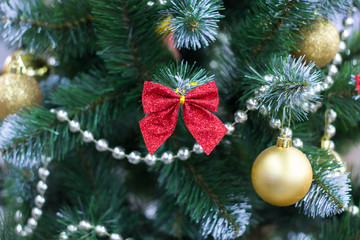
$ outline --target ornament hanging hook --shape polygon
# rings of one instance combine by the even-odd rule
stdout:
[[[287,108],[290,108],[290,105],[286,105],[283,109],[283,113],[281,125],[281,131],[283,131],[283,127],[285,119],[285,113]],[[288,124],[288,128],[290,128],[291,118],[291,110],[289,110],[289,117]]]

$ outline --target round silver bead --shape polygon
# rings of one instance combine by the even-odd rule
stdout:
[[[204,151],[200,144],[196,143],[195,143],[193,147],[193,151],[197,154],[201,154],[205,152]]]
[[[309,108],[310,112],[314,113],[315,112],[319,109],[319,105],[313,103],[309,105]]]
[[[318,93],[322,91],[323,90],[322,87],[321,83],[318,83],[314,85],[314,89],[313,89],[315,93]]]
[[[56,114],[57,112],[57,110],[53,108],[51,110],[50,108],[50,113]]]
[[[67,120],[68,120],[68,113],[66,111],[60,110],[56,112],[56,114],[58,121],[63,122]]]
[[[74,225],[69,225],[68,224],[67,229],[70,233],[76,232],[78,230],[76,226]]]
[[[261,105],[259,109],[260,113],[264,116],[266,116],[268,112],[267,108],[265,107],[267,106]]]
[[[97,236],[102,237],[106,236],[107,234],[107,230],[104,226],[98,225],[95,227],[95,232]]]
[[[326,77],[324,82],[328,84],[330,86],[332,86],[334,82],[333,78],[330,76],[326,76]]]
[[[292,145],[297,148],[303,148],[303,141],[299,138],[294,138],[292,142]]]
[[[169,164],[173,162],[174,160],[174,156],[172,152],[168,151],[166,152],[164,152],[161,157],[161,162],[162,160],[165,164]]]
[[[95,145],[97,150],[101,152],[106,151],[108,148],[108,143],[105,139],[101,139],[97,141],[96,141]]]
[[[235,120],[235,122],[239,123],[243,123],[247,121],[248,117],[246,113],[244,111],[238,110],[240,111],[235,112],[234,116]]]
[[[86,131],[84,132],[83,133],[82,138],[85,143],[88,143],[94,140],[93,134],[91,132],[87,131]]]
[[[258,106],[258,101],[256,99],[252,98],[251,98],[247,100],[246,103],[247,109],[253,111],[251,110],[256,110]]]
[[[133,164],[138,164],[140,161],[140,157],[141,159],[140,153],[136,151],[131,152],[128,156],[128,161]]]
[[[224,124],[227,129],[226,135],[232,135],[235,130],[235,127],[231,124],[233,123],[228,122]]]
[[[69,123],[69,130],[74,133],[79,132],[80,130],[80,126],[79,122],[75,121],[76,120],[71,120]]]
[[[331,139],[329,143],[329,148],[330,150],[334,150],[335,148],[335,144]]]
[[[39,220],[41,217],[43,212],[42,211],[42,210],[36,207],[35,206],[32,210],[31,214],[32,216],[35,220]]]
[[[283,127],[285,128],[281,129],[281,135],[284,135],[288,138],[292,138],[293,133],[291,129],[287,127]]]
[[[333,63],[331,66],[330,64],[329,71],[329,75],[332,76],[338,73],[338,69]]]
[[[48,165],[52,160],[52,158],[50,157],[41,156],[41,161],[43,164],[44,165]]]
[[[17,224],[17,226],[15,228],[15,232],[19,235],[21,235],[22,229],[22,225],[21,224]]]
[[[27,226],[29,226],[32,230],[36,229],[37,225],[38,225],[37,221],[33,218],[29,218],[27,222]]]
[[[121,235],[114,233],[110,235],[110,240],[123,240],[123,237],[122,239]]]
[[[37,190],[41,195],[45,195],[44,194],[46,191],[48,187],[46,183],[40,180],[37,185]]]
[[[24,226],[24,230],[22,231],[21,236],[28,236],[33,234],[33,229],[32,228],[28,226]]]
[[[329,137],[333,137],[336,133],[336,129],[334,125],[330,124],[329,124],[326,130],[326,132]]]
[[[280,128],[281,124],[281,120],[280,119],[276,119],[272,118],[270,121],[270,126],[273,128]]]
[[[349,39],[349,38],[351,34],[351,33],[350,29],[345,28],[342,32],[341,35],[341,40],[345,40]]]
[[[268,82],[272,82],[274,78],[274,76],[269,74],[264,76],[264,80]]]
[[[358,207],[354,205],[350,206],[348,208],[349,213],[353,216],[355,216],[359,215],[359,207]]]
[[[19,210],[18,209],[15,213],[14,218],[16,222],[20,222],[22,219],[23,215],[21,211]]]
[[[340,65],[342,62],[342,58],[340,54],[338,53],[337,53],[334,58],[333,60],[333,64],[338,65]]]
[[[189,159],[191,154],[188,148],[184,147],[182,148],[180,148],[177,154],[177,157],[181,160],[185,161],[185,160]]]
[[[155,165],[157,158],[155,154],[151,155],[150,154],[146,155],[146,156],[144,160],[147,165],[151,166]]]
[[[91,230],[93,227],[89,222],[83,220],[81,221],[80,221],[79,225],[79,229],[87,231]]]
[[[59,240],[68,240],[68,236],[66,232],[61,232],[59,236]]]
[[[36,206],[39,208],[42,208],[46,200],[45,199],[45,198],[39,195],[38,194],[35,198],[35,202],[34,200]]]
[[[332,109],[330,109],[328,114],[328,118],[330,123],[335,121],[337,117],[337,113]]]
[[[304,111],[309,111],[310,109],[310,104],[308,102],[304,102],[301,106]]]
[[[38,174],[41,180],[42,179],[44,181],[46,181],[47,177],[50,175],[50,171],[44,168],[39,168],[38,173]]]
[[[340,53],[345,52],[346,48],[346,43],[344,41],[340,41],[339,45],[339,49],[338,50]]]
[[[347,16],[344,20],[344,25],[345,27],[350,26],[352,26],[354,23],[354,18],[350,16],[348,18]]]
[[[125,149],[121,147],[116,147],[113,149],[112,156],[116,159],[121,159],[125,158],[126,154],[125,153]]]

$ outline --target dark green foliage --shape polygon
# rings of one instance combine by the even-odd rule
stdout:
[[[85,57],[94,54],[95,50],[95,34],[92,22],[93,18],[91,15],[89,1],[85,0],[52,1],[51,3],[44,1],[20,0],[3,0],[1,4],[2,10],[1,14],[6,20],[1,22],[2,34],[3,38],[13,46],[21,47],[31,52],[35,51],[38,54],[46,54],[58,56],[62,64],[66,62],[69,63],[69,59]]]
[[[216,239],[231,239],[235,236],[241,236],[249,223],[251,215],[251,206],[247,188],[242,184],[236,171],[232,172],[231,164],[219,159],[215,157],[209,159],[198,157],[192,157],[193,160],[185,163],[180,162],[176,162],[168,166],[159,166],[157,169],[160,175],[158,179],[161,186],[166,189],[167,193],[176,198],[175,204],[180,206],[185,213],[189,214],[192,220],[200,224],[203,237],[211,235]],[[221,179],[214,177],[222,175]]]

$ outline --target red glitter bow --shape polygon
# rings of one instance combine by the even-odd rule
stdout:
[[[359,95],[360,93],[360,75],[356,75],[355,78],[356,83],[356,87],[358,91]]]
[[[179,109],[179,105],[183,105],[182,111],[185,124],[195,139],[202,147],[206,154],[210,154],[213,149],[226,134],[227,129],[221,121],[213,114],[208,111],[217,111],[219,100],[216,84],[212,81],[189,91],[185,96],[176,94],[173,90],[160,84],[149,82],[145,82],[142,97],[144,113],[150,113],[140,121],[140,127],[146,145],[150,154],[153,154],[173,132],[176,126]]]

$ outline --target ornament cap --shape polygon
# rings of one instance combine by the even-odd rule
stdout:
[[[321,148],[326,150],[330,150],[331,148],[331,140],[329,138],[323,137],[321,139]]]
[[[283,134],[283,135],[278,137],[277,140],[277,144],[275,144],[279,147],[285,148],[289,148],[292,147],[292,139],[287,137],[285,137],[287,136]]]

